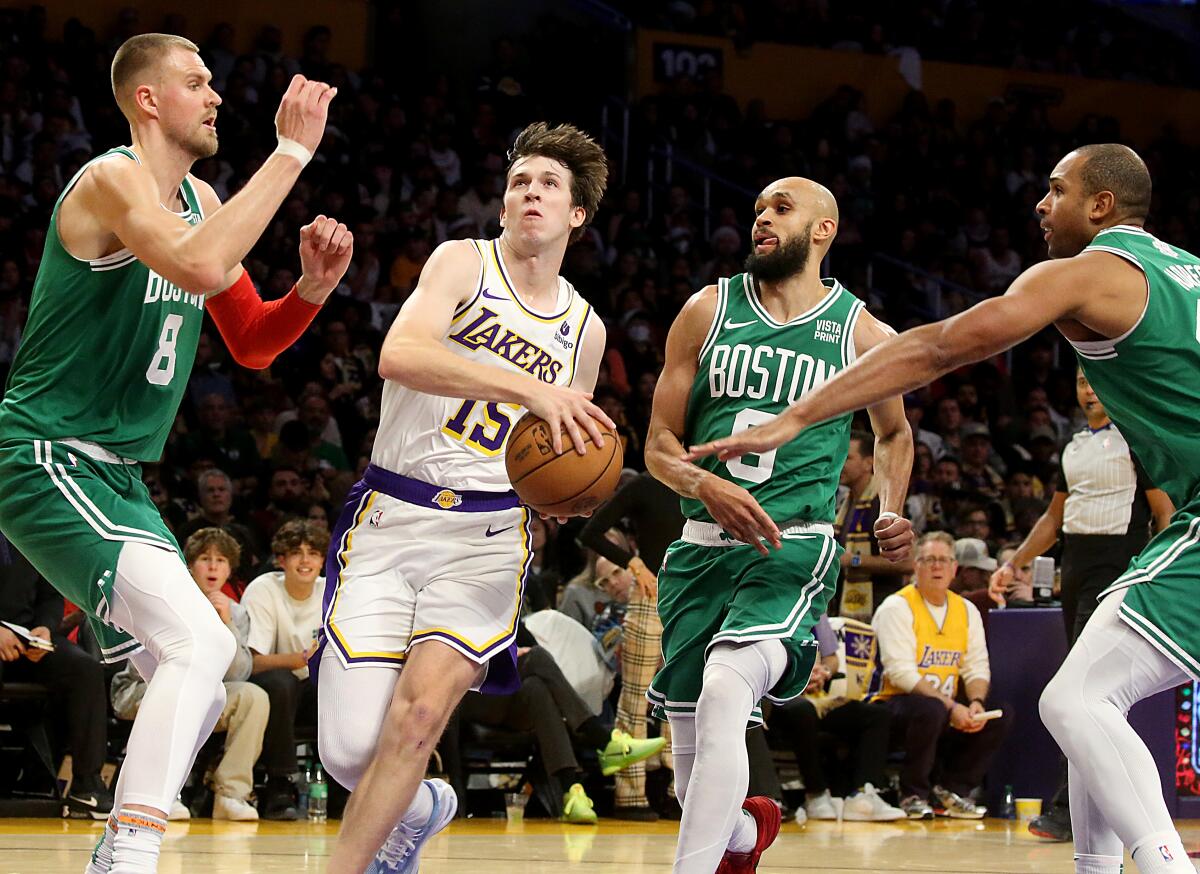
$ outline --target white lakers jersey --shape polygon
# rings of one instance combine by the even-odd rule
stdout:
[[[418,392],[385,380],[379,428],[372,453],[372,463],[387,470],[428,483],[458,490],[508,491],[509,487],[503,455],[508,432],[527,410],[518,404],[472,399],[455,399]],[[473,242],[483,262],[476,291],[456,312],[443,344],[451,351],[471,361],[526,373],[548,383],[569,386],[574,381],[582,340],[593,310],[567,281],[560,277],[557,305],[552,313],[537,312],[522,303],[505,267],[498,240]]]

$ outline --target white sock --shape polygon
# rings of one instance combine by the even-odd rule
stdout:
[[[116,813],[114,810],[106,821],[103,834],[95,849],[84,874],[109,874],[113,861],[113,847],[116,830]]]
[[[1123,867],[1122,856],[1094,855],[1076,853],[1074,858],[1076,874],[1121,874]]]
[[[113,863],[109,874],[156,874],[160,848],[167,824],[166,820],[138,811],[122,809],[117,817],[117,832],[114,838]]]
[[[756,822],[747,812],[743,810],[740,817],[735,824],[733,831],[727,846],[728,851],[735,853],[748,853],[753,850],[758,838],[758,834]]]
[[[1195,869],[1188,857],[1178,833],[1174,831],[1164,831],[1148,835],[1142,839],[1130,849],[1140,874],[1174,874],[1180,872],[1195,874]]]

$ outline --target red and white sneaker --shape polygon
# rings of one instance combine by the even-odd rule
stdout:
[[[779,832],[781,824],[781,809],[772,799],[762,796],[754,796],[746,799],[742,807],[756,822],[758,834],[754,849],[748,853],[732,853],[727,850],[715,874],[744,874],[756,871],[761,855],[775,840]]]

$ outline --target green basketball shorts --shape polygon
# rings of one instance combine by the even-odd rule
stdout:
[[[716,525],[688,522],[684,540],[676,541],[667,551],[658,579],[664,663],[646,692],[657,717],[694,714],[701,690],[703,670],[709,649],[718,642],[743,643],[769,639],[781,639],[789,653],[788,671],[766,697],[778,704],[799,696],[806,686],[818,654],[813,629],[835,589],[843,548],[833,539],[830,527],[813,524],[786,529],[781,548],[764,557],[751,546],[717,536],[704,538],[699,532],[720,532]],[[756,706],[750,722],[762,722],[761,712]]]
[[[140,465],[118,459],[98,460],[86,453],[105,454],[99,447],[54,441],[9,439],[0,442],[0,531],[64,597],[81,608],[88,615],[106,661],[120,661],[142,647],[132,636],[108,623],[108,612],[119,556],[125,543],[141,543],[181,554],[177,542],[166,526],[140,478]]]
[[[1157,534],[1131,562],[1128,568],[1100,597],[1116,590],[1129,587],[1118,611],[1121,618],[1194,679],[1200,681],[1200,611],[1196,611],[1196,598],[1200,580],[1200,499],[1194,499],[1177,510],[1167,528]]]

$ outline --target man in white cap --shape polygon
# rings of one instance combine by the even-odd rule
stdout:
[[[987,588],[991,574],[997,569],[997,560],[989,555],[988,547],[985,541],[977,538],[960,538],[954,541],[954,553],[958,568],[958,573],[951,587],[954,592],[967,593]]]

